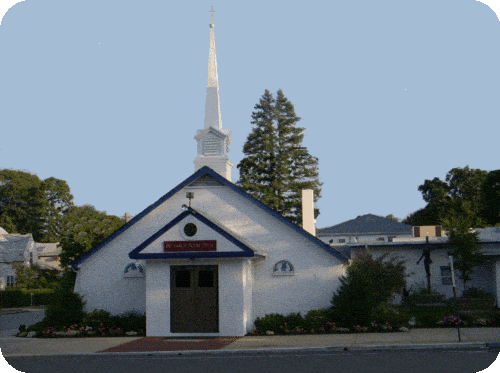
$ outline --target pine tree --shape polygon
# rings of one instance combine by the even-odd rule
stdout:
[[[273,98],[267,88],[259,103],[255,105],[251,123],[255,126],[248,136],[243,148],[243,152],[245,156],[237,166],[240,172],[240,178],[236,184],[251,195],[299,226],[302,226],[302,189],[313,189],[315,203],[321,196],[321,183],[318,179],[318,159],[310,155],[305,147],[301,147],[305,128],[296,127],[296,123],[302,118],[296,116],[293,106],[280,89],[277,93],[277,99]],[[315,209],[315,219],[319,214],[319,209]]]

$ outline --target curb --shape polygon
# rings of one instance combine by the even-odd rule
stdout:
[[[278,348],[238,349],[216,350],[198,350],[164,351],[146,351],[114,352],[72,353],[51,354],[49,355],[43,354],[12,354],[8,356],[4,356],[4,358],[13,358],[39,356],[84,356],[97,355],[102,356],[131,355],[179,355],[202,354],[219,354],[224,353],[228,354],[284,352],[301,350],[302,351],[348,352],[353,351],[372,351],[395,350],[412,350],[435,349],[486,349],[490,347],[496,347],[500,348],[500,342],[487,343],[483,342],[472,342],[468,343],[452,343],[430,344],[400,345],[376,345],[354,346],[345,346],[302,347]]]

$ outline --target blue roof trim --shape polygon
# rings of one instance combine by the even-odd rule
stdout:
[[[188,207],[188,210],[183,212],[128,254],[131,259],[156,259],[179,258],[206,258],[229,257],[252,257],[255,255],[253,250],[224,230],[200,214]],[[243,250],[242,252],[188,252],[174,253],[170,252],[160,253],[147,253],[141,254],[140,252],[166,232],[178,224],[189,215],[191,215],[208,226],[215,231]]]
[[[97,252],[140,220],[150,212],[174,195],[176,193],[202,176],[207,174],[213,177],[218,181],[268,213],[321,248],[338,259],[343,262],[349,261],[345,256],[322,241],[288,220],[252,196],[241,189],[237,186],[220,175],[207,166],[204,166],[174,188],[127,223],[111,235],[105,240],[72,265],[70,267],[75,268]]]

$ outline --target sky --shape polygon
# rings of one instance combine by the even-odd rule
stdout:
[[[90,204],[111,215],[136,215],[194,173],[196,150],[195,131],[203,129],[211,16],[209,12],[213,5],[222,124],[231,130],[230,160],[233,164],[233,182],[238,181],[243,145],[252,129],[251,114],[266,88],[275,96],[279,88],[293,104],[301,127],[307,128],[303,143],[311,155],[319,158],[319,179],[323,183],[316,228],[329,227],[365,214],[404,216],[426,205],[417,186],[436,177],[444,180],[447,172],[456,167],[470,167],[488,171],[500,169],[499,145],[500,125],[500,1],[450,0],[388,1],[384,0],[288,2],[275,2],[193,1],[185,2],[106,0],[67,1],[63,0],[0,0],[0,169],[26,170],[44,179],[53,177],[67,181],[77,205]]]

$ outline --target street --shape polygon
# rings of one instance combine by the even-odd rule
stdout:
[[[497,359],[498,350],[479,349],[429,350],[345,351],[341,352],[300,350],[301,349],[285,351],[208,353],[170,354],[147,353],[114,355],[110,354],[51,356],[21,357],[11,357],[6,359],[12,367],[23,372],[51,372],[63,370],[74,373],[85,372],[127,373],[132,372],[164,373],[175,372],[233,373],[262,372],[331,372],[339,373],[366,372],[374,373],[383,372],[427,373],[434,372],[459,373],[478,372],[487,368]]]

